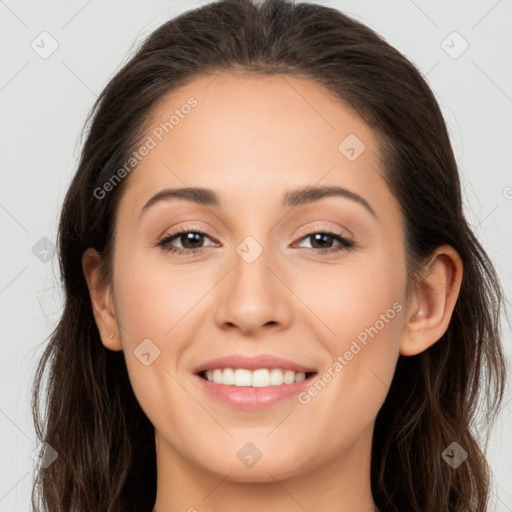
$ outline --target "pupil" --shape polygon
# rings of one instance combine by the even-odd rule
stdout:
[[[315,243],[320,243],[320,248],[323,248],[326,244],[321,241],[320,238],[320,237],[324,237],[324,241],[325,241],[325,237],[330,238],[330,235],[328,235],[324,233],[314,234],[313,237],[314,241],[312,245],[315,246]]]
[[[190,243],[194,243],[201,242],[204,235],[203,235],[199,233],[187,233],[183,235],[182,234],[181,241],[184,248],[195,248],[193,247],[188,247],[187,244]],[[183,242],[185,238],[185,243],[183,243]]]

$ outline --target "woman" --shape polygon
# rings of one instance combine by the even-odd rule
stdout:
[[[65,200],[59,230],[60,260],[66,295],[64,312],[39,365],[34,391],[34,413],[37,433],[59,456],[38,473],[33,498],[53,511],[295,511],[486,511],[491,474],[473,428],[475,413],[484,411],[491,425],[502,398],[505,366],[499,334],[500,286],[492,264],[463,217],[458,171],[444,121],[433,94],[414,66],[370,29],[335,10],[317,5],[270,0],[258,6],[247,0],[223,0],[186,13],[158,28],[106,87],[95,104],[80,163]],[[45,368],[49,373],[46,417],[37,410]]]

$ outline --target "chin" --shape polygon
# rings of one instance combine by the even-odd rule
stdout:
[[[226,451],[223,451],[221,455],[217,457],[213,454],[206,457],[208,463],[204,465],[204,460],[196,461],[207,471],[215,474],[220,478],[235,482],[244,483],[264,483],[273,482],[276,480],[283,480],[295,476],[300,473],[301,466],[298,465],[296,458],[288,460],[283,459],[282,457],[278,458],[271,454],[266,456],[262,454],[261,458],[255,462],[252,462],[253,466],[248,466],[237,457],[226,458]]]

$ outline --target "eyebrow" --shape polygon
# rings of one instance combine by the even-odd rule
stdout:
[[[361,196],[344,188],[336,186],[325,186],[321,187],[308,187],[292,190],[285,193],[281,203],[283,207],[292,207],[305,205],[322,199],[328,197],[337,196],[349,199],[361,205],[373,216],[377,219],[377,215],[369,203]],[[193,202],[199,205],[217,207],[221,206],[220,200],[216,193],[210,189],[198,187],[185,187],[187,188],[167,189],[161,190],[150,198],[141,209],[140,217],[151,207],[159,202],[174,199],[181,199]]]

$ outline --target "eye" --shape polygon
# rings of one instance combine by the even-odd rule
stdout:
[[[314,254],[336,253],[345,250],[349,250],[355,247],[355,243],[346,238],[343,234],[330,231],[319,231],[307,234],[300,239],[300,241],[310,239],[311,241],[311,252]],[[334,246],[331,245],[336,242],[339,244]]]
[[[205,240],[212,240],[208,234],[200,230],[192,228],[182,228],[182,229],[166,235],[157,245],[167,252],[172,254],[185,255],[191,255],[201,253],[204,247]],[[311,244],[311,248],[305,247],[307,251],[313,254],[318,254],[337,253],[345,250],[349,250],[355,248],[355,243],[346,238],[343,234],[330,231],[323,230],[309,233],[299,239],[301,242],[310,239]],[[215,246],[215,242],[208,245]]]
[[[157,245],[161,247],[167,252],[175,254],[194,254],[202,252],[204,240],[207,239],[212,240],[207,234],[199,230],[191,228],[182,228],[184,229],[166,235]]]

